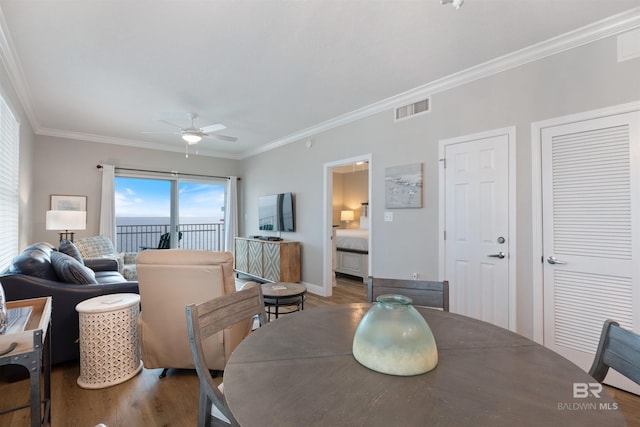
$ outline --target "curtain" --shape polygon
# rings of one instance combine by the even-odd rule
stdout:
[[[115,174],[115,166],[106,164],[102,166],[102,174],[101,204],[100,213],[99,234],[101,235],[108,236],[116,247],[115,206],[114,184]]]
[[[237,194],[237,176],[230,176],[227,183],[227,199],[225,205],[225,250],[234,253],[234,239],[238,234],[238,217]]]

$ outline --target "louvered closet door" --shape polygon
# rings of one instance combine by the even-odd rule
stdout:
[[[544,344],[587,370],[592,363],[604,320],[609,318],[619,321],[623,327],[638,331],[640,310],[638,292],[640,258],[638,257],[639,229],[638,200],[640,192],[638,171],[640,159],[638,131],[639,113],[630,113],[547,128],[542,131],[542,144],[544,271]],[[626,389],[630,383],[622,384],[610,375],[606,379]]]

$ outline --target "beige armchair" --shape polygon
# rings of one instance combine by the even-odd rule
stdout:
[[[218,252],[176,249],[141,251],[137,258],[137,269],[141,302],[141,312],[137,322],[141,345],[142,359],[146,369],[165,368],[161,376],[165,375],[168,368],[195,369],[191,353],[185,311],[186,306],[199,303],[236,292],[233,270],[233,258],[230,252]],[[207,365],[213,370],[223,370],[232,351],[251,330],[252,322],[249,319],[211,337],[203,343]],[[247,286],[256,285],[251,282]]]

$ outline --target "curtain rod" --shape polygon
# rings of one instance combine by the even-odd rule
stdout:
[[[142,169],[128,168],[118,167],[114,167],[115,170],[130,171],[141,172],[156,173],[167,174],[177,176],[184,176],[201,177],[212,178],[227,179],[231,178],[227,176],[216,176],[196,174],[185,173],[181,173],[174,171],[169,172],[165,171],[150,170]],[[103,167],[100,163],[97,166],[98,169],[102,169]],[[239,176],[237,179],[240,180]]]

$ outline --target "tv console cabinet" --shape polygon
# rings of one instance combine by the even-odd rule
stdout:
[[[235,271],[267,282],[299,282],[301,278],[301,259],[300,242],[294,241],[270,241],[251,238],[243,238],[237,237],[235,241]]]

